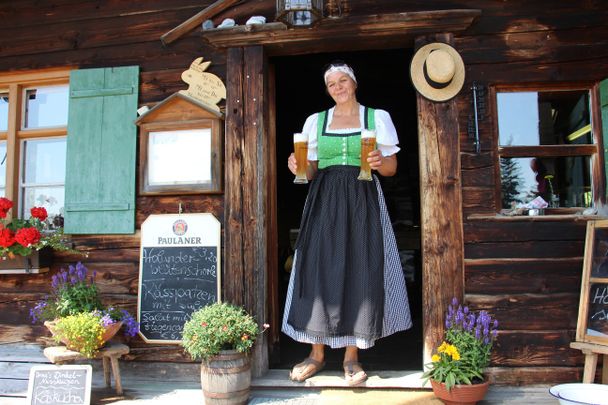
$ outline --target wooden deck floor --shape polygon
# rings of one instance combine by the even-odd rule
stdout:
[[[398,388],[415,385],[419,378],[417,373],[386,372],[375,373],[371,376],[366,387],[352,389],[345,387],[339,371],[325,371],[303,385],[289,381],[287,370],[271,370],[265,377],[253,380],[249,405],[335,405],[339,404],[426,405],[442,405],[428,389]],[[141,405],[158,405],[165,404],[178,405],[203,404],[203,396],[199,381],[199,366],[195,364],[179,364],[122,362],[121,367],[124,395],[116,396],[114,388],[105,388],[101,364],[93,360],[92,404]],[[41,346],[15,343],[11,344],[0,344],[0,405],[26,405],[29,370],[33,365],[49,363],[42,353]],[[510,387],[492,386],[486,398],[480,405],[497,404],[558,404],[549,394],[548,387]]]

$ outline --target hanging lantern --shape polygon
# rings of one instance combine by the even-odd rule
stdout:
[[[276,19],[285,23],[291,26],[309,26],[316,23],[323,17],[323,0],[277,0],[277,15]]]

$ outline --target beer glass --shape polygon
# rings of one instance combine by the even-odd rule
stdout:
[[[308,162],[307,158],[308,150],[308,135],[300,133],[294,133],[294,154],[296,159],[297,165],[296,176],[293,183],[300,184],[304,184],[308,183],[307,176],[307,168]]]
[[[360,172],[358,178],[359,180],[372,181],[372,177],[371,170],[369,163],[367,162],[368,154],[376,149],[376,134],[375,130],[362,130],[361,137],[361,157]]]

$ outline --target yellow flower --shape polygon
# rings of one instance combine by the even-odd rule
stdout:
[[[439,362],[440,360],[440,356],[437,354],[432,355],[432,359],[431,357],[432,362]]]
[[[455,351],[452,355],[452,359],[456,361],[460,360],[460,355],[456,349]]]
[[[439,346],[438,351],[440,353],[444,353],[448,347],[449,346],[445,341]]]

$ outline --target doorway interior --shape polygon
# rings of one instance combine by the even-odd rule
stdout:
[[[398,173],[393,177],[381,179],[387,205],[395,233],[406,280],[413,325],[411,329],[379,340],[373,348],[360,352],[360,360],[368,370],[422,370],[423,339],[422,334],[422,262],[420,246],[420,201],[416,95],[409,79],[409,62],[413,54],[413,49],[378,50],[276,57],[269,59],[275,70],[276,112],[278,270],[279,312],[282,316],[290,271],[290,260],[293,253],[294,233],[289,230],[298,228],[308,188],[306,185],[293,184],[293,176],[287,168],[287,158],[293,150],[292,134],[301,130],[307,116],[315,112],[329,109],[334,103],[326,93],[323,78],[323,67],[335,60],[342,60],[353,67],[358,83],[357,98],[361,104],[386,110],[390,113],[399,135],[401,150],[398,154]],[[278,344],[271,347],[270,368],[290,368],[308,355],[311,346],[296,342],[281,332]],[[326,355],[327,368],[341,370],[343,350],[327,350]]]

